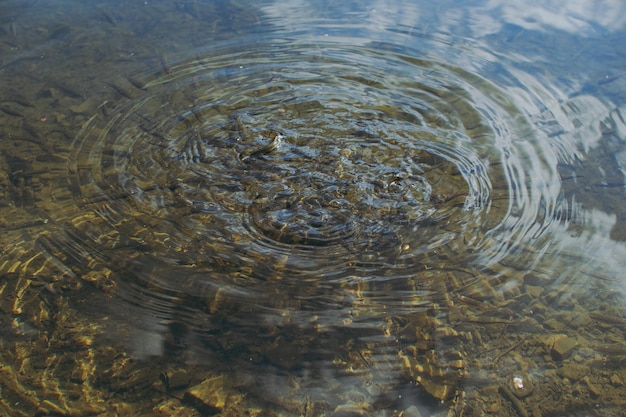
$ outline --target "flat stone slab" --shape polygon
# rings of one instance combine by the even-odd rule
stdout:
[[[184,401],[195,408],[202,413],[213,414],[218,414],[223,410],[229,395],[225,385],[224,376],[216,376],[202,381],[201,383],[187,390],[184,395]]]

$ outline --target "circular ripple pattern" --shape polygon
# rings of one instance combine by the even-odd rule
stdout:
[[[137,351],[158,355],[171,348],[176,358],[184,345],[190,360],[237,364],[238,375],[247,372],[273,388],[285,370],[308,368],[342,376],[358,374],[388,391],[404,376],[419,382],[425,391],[437,400],[449,400],[461,383],[464,367],[463,334],[444,318],[457,297],[487,298],[493,296],[501,265],[525,262],[521,252],[556,218],[555,165],[536,154],[535,130],[504,91],[469,71],[382,43],[328,42],[324,44],[280,43],[243,50],[235,45],[214,46],[206,58],[184,61],[160,71],[131,79],[127,89],[117,85],[123,101],[114,107],[105,102],[78,134],[70,160],[70,175],[77,204],[93,212],[72,219],[73,235],[70,255],[88,264],[82,279],[116,288],[112,310],[131,311],[124,319],[128,341]],[[275,391],[276,401],[288,394]]]
[[[299,303],[299,308],[326,311],[343,292],[367,288],[369,305],[415,306],[417,287],[432,294],[429,303],[480,278],[472,269],[494,263],[524,239],[539,216],[550,217],[555,196],[530,194],[540,180],[521,165],[538,159],[530,147],[517,147],[513,140],[531,131],[505,94],[487,81],[460,68],[404,54],[384,44],[346,48],[328,41],[328,45],[280,44],[243,52],[231,44],[203,59],[182,62],[162,72],[135,78],[129,101],[114,108],[102,105],[103,115],[94,116],[84,127],[75,144],[73,175],[82,203],[95,204],[106,225],[101,232],[110,242],[110,250],[139,246],[130,256],[143,289],[147,282],[177,299],[219,291],[266,308]],[[453,258],[456,278],[442,283],[437,271],[449,269]]]

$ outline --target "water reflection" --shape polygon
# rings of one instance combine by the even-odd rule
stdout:
[[[601,66],[622,62],[618,44],[600,46],[611,53],[601,64],[586,65],[589,48],[602,42],[585,34],[596,25],[620,38],[622,13],[613,12],[620,4],[604,3],[615,19],[607,22],[602,8],[580,20],[587,3],[571,3],[557,14],[552,3],[540,9],[481,2],[461,8],[451,5],[340,3],[321,6],[296,1],[247,5],[182,2],[135,4],[121,11],[113,2],[69,10],[63,3],[31,10],[9,6],[0,30],[0,70],[14,82],[1,88],[3,239],[0,325],[11,348],[0,355],[9,366],[0,383],[11,399],[0,404],[6,413],[38,414],[104,413],[103,402],[127,413],[269,415],[541,415],[587,413],[600,407],[607,416],[623,407],[624,293],[623,282],[624,116],[617,98],[622,79]]]
[[[481,25],[483,29],[474,28],[481,30],[476,35],[485,35],[484,27],[490,27],[494,32],[498,32],[503,24],[512,24],[528,30],[548,31],[555,29],[575,34],[591,34],[599,30],[606,31],[614,31],[623,29],[626,22],[623,3],[617,0],[610,0],[597,2],[585,0],[573,1],[553,1],[548,3],[534,4],[512,4],[498,0],[490,1],[485,5],[480,5],[471,11],[480,17],[479,21],[491,20],[492,24],[487,26]],[[493,20],[487,17],[495,13],[497,17]]]

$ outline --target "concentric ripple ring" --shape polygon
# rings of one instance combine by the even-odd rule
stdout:
[[[495,264],[524,244],[539,217],[552,218],[556,196],[546,187],[557,174],[546,170],[527,139],[533,130],[503,91],[475,74],[434,60],[416,58],[381,43],[347,48],[329,41],[327,45],[281,44],[246,52],[228,43],[209,57],[177,63],[165,70],[134,76],[133,90],[116,105],[103,104],[77,137],[71,170],[80,204],[93,205],[103,222],[91,226],[108,239],[110,254],[139,243],[141,250],[123,255],[136,263],[140,294],[148,283],[180,300],[216,291],[258,306],[286,306],[294,300],[318,300],[324,311],[354,282],[375,294],[392,283],[398,291],[392,303],[411,309],[416,284],[428,289],[452,258],[460,274],[433,292],[435,299],[484,278],[479,271]],[[538,161],[539,176],[526,171],[527,161]],[[371,296],[367,303],[388,305],[389,299]],[[172,272],[165,273],[150,269],[164,263]],[[179,268],[194,270],[192,276],[177,273]],[[95,246],[102,252],[102,237]],[[269,292],[272,282],[281,284]],[[525,138],[520,147],[515,138]]]
[[[78,186],[85,201],[106,201],[108,222],[116,229],[119,219],[140,214],[154,222],[154,233],[167,234],[167,245],[150,246],[162,257],[191,259],[184,248],[196,247],[241,265],[251,265],[260,257],[274,257],[296,269],[310,268],[310,258],[324,257],[329,265],[372,263],[388,269],[406,262],[437,263],[432,250],[445,251],[446,245],[467,246],[466,256],[495,246],[490,236],[508,214],[511,201],[523,202],[523,191],[507,185],[516,181],[514,159],[504,153],[508,146],[493,146],[507,139],[500,124],[511,106],[493,86],[473,74],[433,61],[415,59],[377,46],[346,50],[330,44],[321,55],[313,55],[311,45],[288,46],[253,52],[233,52],[228,45],[223,54],[173,65],[167,73],[144,74],[137,98],[108,112],[104,117],[93,117],[77,140]],[[392,63],[396,72],[382,71]]]

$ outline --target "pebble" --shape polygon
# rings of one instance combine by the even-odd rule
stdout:
[[[551,355],[557,360],[562,360],[567,358],[577,343],[575,339],[567,336],[564,336],[557,339],[554,344],[551,350]]]

